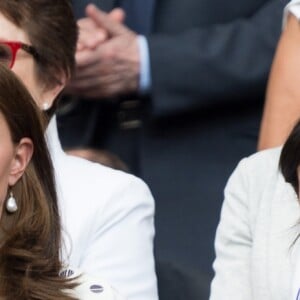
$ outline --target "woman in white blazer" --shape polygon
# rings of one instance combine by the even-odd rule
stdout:
[[[259,300],[284,300],[289,299],[300,300],[300,251],[298,238],[300,230],[299,190],[300,141],[300,124],[298,124],[283,147],[259,152],[241,161],[231,176],[225,188],[225,198],[217,231],[215,243],[216,257],[214,264],[215,276],[212,282],[210,300],[224,299]],[[285,22],[289,13],[300,19],[300,0],[289,2],[285,10]]]
[[[212,282],[210,300],[224,299],[245,300],[300,300],[300,254],[299,237],[300,229],[299,186],[300,146],[300,123],[298,123],[282,149],[276,148],[260,152],[241,161],[229,180],[225,189],[225,198],[217,231],[215,243],[216,258],[214,264],[215,276]],[[287,21],[287,15],[291,13],[289,21],[294,23],[292,30],[299,30],[299,24],[294,22],[294,17],[300,18],[300,0],[296,0],[288,4],[285,10],[284,20]],[[295,56],[300,63],[299,42],[294,49]],[[295,91],[299,91],[298,76],[293,78]],[[282,34],[290,34],[291,27]],[[287,68],[296,66],[288,63]],[[281,44],[281,50],[287,45]],[[286,90],[287,98],[291,95]],[[283,68],[283,73],[289,71]],[[299,37],[294,36],[296,42]],[[284,60],[280,66],[284,67]]]
[[[216,258],[213,265],[215,276],[212,282],[210,300],[286,300],[291,299],[291,291],[294,269],[297,258],[296,253],[300,250],[297,243],[293,245],[299,231],[298,223],[300,215],[299,206],[296,194],[291,184],[286,182],[279,168],[280,147],[270,150],[260,152],[241,161],[231,176],[225,189],[225,198],[217,231],[215,243]]]
[[[13,70],[22,80],[41,109],[45,110],[50,120],[46,133],[52,160],[54,164],[60,209],[64,231],[64,240],[65,246],[62,254],[62,258],[66,267],[78,268],[84,273],[104,278],[122,294],[129,299],[157,300],[156,276],[154,270],[153,247],[154,227],[153,223],[154,207],[154,202],[148,187],[138,178],[112,169],[77,158],[66,155],[62,149],[58,138],[55,114],[55,107],[58,96],[64,87],[72,72],[74,65],[74,58],[77,36],[76,24],[72,14],[70,0],[0,0],[0,53],[5,54],[1,62],[8,61],[7,66]]]
[[[299,221],[300,217],[299,202],[296,191],[298,192],[298,182],[297,169],[300,163],[300,142],[299,137],[300,123],[281,152],[281,148],[276,148],[260,152],[242,160],[231,176],[225,189],[225,198],[222,209],[215,242],[216,258],[214,264],[215,276],[212,282],[210,300],[222,299],[249,300],[285,300],[289,299],[296,300],[295,289],[299,291],[300,285],[300,274],[300,250],[297,238],[300,232]],[[296,135],[297,148],[293,140]]]

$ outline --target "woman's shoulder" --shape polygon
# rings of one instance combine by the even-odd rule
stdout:
[[[57,180],[65,198],[65,204],[69,203],[73,212],[79,209],[85,209],[91,211],[81,206],[94,207],[97,212],[102,211],[108,217],[110,217],[134,210],[142,214],[150,212],[151,216],[154,211],[154,201],[150,190],[148,186],[142,179],[130,174],[104,166],[98,163],[93,163],[84,159],[66,155],[66,159],[59,164],[57,175]],[[86,199],[84,203],[80,199]],[[73,200],[78,198],[78,202]]]
[[[275,172],[275,173],[279,172],[279,161],[281,153],[282,147],[276,147],[278,148],[274,148],[261,151],[255,153],[241,160],[238,166],[238,168],[243,168],[247,169],[251,172],[255,170],[256,175],[260,173],[264,174],[266,173]]]
[[[102,195],[113,193],[119,193],[125,190],[140,188],[148,189],[148,188],[144,181],[137,177],[133,175],[120,170],[116,170],[98,163],[91,162],[85,159],[69,155],[65,155],[65,159],[61,161],[59,168],[59,173],[65,178],[72,181],[72,185],[76,184],[89,186],[91,191],[100,190]]]
[[[297,18],[300,19],[300,0],[291,0],[286,6],[284,10],[283,25],[284,26],[285,26],[287,19],[288,14],[291,13]]]
[[[300,0],[291,0],[288,4],[288,6],[290,6],[300,4]]]
[[[77,287],[71,291],[71,295],[75,296],[77,299],[82,300],[125,300],[125,298],[120,295],[112,286],[103,279],[99,277],[90,276],[86,274],[82,274],[79,270],[73,269],[65,269],[59,274],[62,276],[68,278],[76,278],[74,282],[78,283]]]
[[[280,171],[279,162],[281,151],[282,148],[275,148],[267,150],[261,151],[254,154],[241,160],[229,179],[225,189],[226,192],[232,193],[233,190],[236,193],[243,193],[246,195],[245,199],[251,198],[251,203],[255,204],[254,198],[260,201],[262,194],[263,196],[268,189],[274,190],[274,187],[282,189],[285,189],[287,184],[284,179]]]

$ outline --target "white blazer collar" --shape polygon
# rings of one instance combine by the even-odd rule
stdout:
[[[51,119],[46,130],[45,135],[46,140],[48,147],[50,155],[53,161],[57,160],[57,159],[63,155],[64,155],[64,151],[63,150],[59,139],[57,125],[56,116],[54,115]]]

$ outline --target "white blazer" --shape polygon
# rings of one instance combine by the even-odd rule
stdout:
[[[46,136],[55,171],[57,189],[63,228],[65,234],[64,238],[65,246],[63,250],[62,257],[65,265],[82,270],[83,273],[104,278],[129,300],[153,300],[158,299],[156,277],[154,267],[153,248],[154,226],[153,222],[154,210],[154,200],[148,188],[143,181],[131,175],[105,167],[99,164],[89,162],[83,159],[67,155],[63,151],[59,142],[55,116],[47,127]]]
[[[73,269],[65,269],[59,274],[62,276],[68,278],[76,278],[76,282],[78,286],[72,290],[67,292],[74,297],[79,300],[126,300],[104,280],[99,278],[94,278],[82,273],[81,271]]]
[[[216,257],[214,264],[215,276],[212,282],[210,300],[290,300],[293,277],[295,269],[296,253],[300,250],[299,241],[293,244],[299,232],[300,212],[296,194],[291,185],[286,183],[279,169],[280,148],[260,152],[242,160],[231,176],[225,189],[225,198],[222,209],[220,221],[217,231],[215,243]]]

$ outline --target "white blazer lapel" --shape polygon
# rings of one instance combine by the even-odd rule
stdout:
[[[299,213],[300,210],[296,194],[291,186],[286,184],[281,176],[279,179],[282,184],[277,184],[278,187],[274,194],[274,201],[272,201],[270,231],[269,237],[268,256],[267,260],[269,265],[268,269],[269,271],[268,277],[269,281],[271,299],[275,300],[280,299],[284,299],[286,295],[290,295],[291,293],[292,280],[295,267],[296,257],[295,253],[299,252],[299,246],[297,242],[294,246],[293,244],[299,232],[299,226],[298,226],[300,214]],[[281,295],[279,295],[271,291],[278,291],[278,285],[282,286]]]

